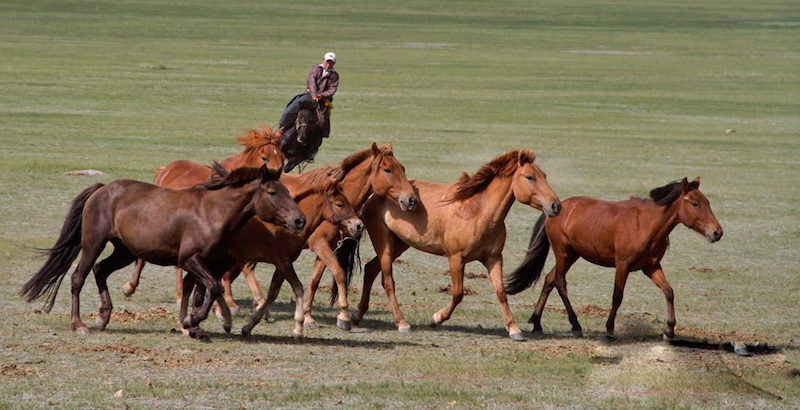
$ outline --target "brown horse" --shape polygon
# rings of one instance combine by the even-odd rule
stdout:
[[[245,148],[242,151],[221,161],[220,165],[228,170],[243,167],[258,167],[264,164],[270,172],[282,172],[285,157],[279,146],[280,136],[267,126],[263,126],[261,130],[250,129],[247,133],[237,137],[236,141]],[[153,184],[178,189],[191,187],[210,179],[213,172],[212,167],[187,160],[177,160],[157,169]],[[137,261],[136,268],[130,279],[123,287],[123,294],[130,297],[138,286],[142,269],[145,262],[141,259]],[[176,268],[176,283],[182,283],[182,272],[180,268]],[[176,287],[176,300],[180,305],[181,295],[181,287]]]
[[[199,323],[207,317],[211,304],[220,294],[219,279],[234,262],[227,251],[234,235],[243,224],[254,216],[281,224],[294,231],[302,229],[307,220],[278,179],[280,175],[265,168],[240,168],[230,172],[217,165],[218,179],[187,189],[175,190],[133,180],[118,180],[106,185],[98,183],[86,189],[74,200],[55,246],[48,251],[49,258],[42,268],[23,286],[21,293],[30,302],[49,292],[46,313],[52,308],[61,281],[80,251],[81,259],[72,276],[71,330],[80,333],[90,333],[80,318],[80,292],[93,265],[101,303],[96,323],[102,331],[109,322],[112,305],[107,286],[107,278],[111,273],[132,263],[138,258],[160,265],[176,265],[185,269],[208,289],[210,297],[184,323],[184,328],[199,336]],[[110,256],[94,265],[108,241],[113,244],[114,250]]]
[[[398,207],[404,211],[414,210],[418,201],[415,191],[406,177],[404,167],[393,154],[391,142],[380,148],[374,142],[371,147],[350,155],[343,160],[339,166],[331,171],[332,175],[338,178],[346,197],[356,210],[360,209],[370,195],[384,197],[396,202]],[[350,281],[350,271],[346,272],[340,264],[334,251],[343,239],[338,227],[325,220],[308,238],[306,246],[317,255],[316,259],[304,300],[304,325],[311,328],[317,324],[311,315],[313,299],[326,266],[330,269],[336,285],[339,312],[337,316],[337,326],[343,330],[350,330],[351,326],[347,300],[347,288]],[[260,306],[266,299],[257,281],[253,269],[255,264],[246,264],[242,272],[254,296],[254,301]],[[224,276],[222,281],[225,298],[231,310],[238,309],[230,293],[230,284],[238,274],[238,270]],[[276,298],[283,278],[274,274],[270,289],[269,305]]]
[[[573,333],[582,337],[582,329],[568,298],[565,278],[568,270],[581,257],[594,264],[616,269],[612,306],[606,325],[607,335],[613,338],[616,313],[623,299],[624,288],[630,272],[640,270],[664,293],[667,302],[668,318],[664,335],[668,338],[674,337],[675,319],[672,288],[667,281],[660,263],[668,247],[670,233],[680,223],[704,235],[711,244],[721,239],[723,231],[714,215],[707,199],[699,189],[699,177],[692,182],[684,179],[650,191],[650,200],[635,198],[620,202],[610,202],[587,197],[576,197],[565,200],[559,216],[545,219],[540,218],[534,228],[529,248],[523,264],[506,278],[505,287],[508,294],[516,294],[532,285],[540,276],[549,248],[553,248],[556,265],[547,276],[539,299],[530,320],[534,324],[533,333],[542,333],[541,316],[550,291],[556,288],[566,308]]]
[[[560,201],[547,182],[545,174],[534,161],[536,156],[529,150],[515,150],[499,156],[484,166],[472,177],[465,174],[454,184],[445,184],[422,181],[411,181],[419,193],[420,205],[412,212],[400,212],[396,203],[377,196],[371,197],[362,209],[362,216],[377,256],[366,264],[364,271],[364,283],[361,300],[353,322],[358,323],[368,309],[372,284],[379,272],[383,272],[383,286],[388,296],[396,324],[401,332],[410,332],[410,326],[400,311],[394,290],[392,262],[411,246],[425,252],[448,257],[452,283],[452,300],[447,306],[433,315],[432,326],[440,325],[449,318],[463,297],[464,265],[471,261],[479,261],[488,269],[504,318],[504,324],[513,340],[524,340],[512,316],[503,287],[502,254],[506,236],[504,220],[515,200],[545,212],[550,217],[560,212]]]
[[[319,226],[324,221],[328,221],[345,235],[359,237],[364,230],[364,226],[335,179],[330,178],[328,169],[322,168],[298,175],[284,175],[281,179],[309,221],[300,233],[294,234],[276,225],[253,219],[244,226],[235,237],[229,252],[231,256],[242,262],[266,262],[275,265],[274,277],[288,280],[294,292],[296,301],[294,337],[303,337],[303,306],[304,290],[295,270],[293,264],[306,246],[308,238]],[[267,314],[271,301],[260,304],[249,322],[242,330],[242,335],[248,335],[256,324]],[[241,265],[232,267],[237,270]]]

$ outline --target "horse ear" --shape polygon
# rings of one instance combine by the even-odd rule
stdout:
[[[390,151],[394,150],[393,149],[392,144],[391,142],[387,142],[385,145],[385,148]]]
[[[373,156],[377,156],[380,152],[380,148],[378,147],[376,142],[373,142],[372,146],[371,147],[373,155]]]
[[[698,189],[700,185],[700,178],[698,175],[690,184],[690,186],[694,189]]]
[[[518,156],[518,165],[522,165],[526,163],[531,163],[535,161],[535,154],[532,150],[528,149],[523,149],[525,150],[520,150]]]

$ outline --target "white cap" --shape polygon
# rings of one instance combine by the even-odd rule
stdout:
[[[332,52],[329,52],[324,55],[324,61],[326,61],[330,60],[334,62],[336,62],[336,54]]]

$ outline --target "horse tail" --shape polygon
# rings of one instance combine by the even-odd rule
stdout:
[[[540,276],[549,251],[550,243],[545,228],[545,220],[546,216],[542,214],[534,226],[529,246],[522,264],[504,278],[504,287],[507,294],[516,294],[526,289],[535,283]]]
[[[358,239],[351,237],[345,237],[338,243],[334,253],[340,266],[345,271],[345,283],[348,289],[351,283],[353,272],[358,265],[359,268],[361,264],[359,248],[360,243]],[[338,300],[338,286],[334,280],[332,284],[332,292],[330,300],[331,306]]]
[[[20,293],[28,302],[32,302],[47,293],[48,301],[43,310],[46,314],[52,309],[58,289],[64,277],[81,250],[81,234],[83,209],[89,197],[102,187],[103,183],[98,183],[85,189],[74,199],[63,225],[58,239],[52,248],[40,250],[48,255],[48,259],[40,270],[27,282],[23,286]]]

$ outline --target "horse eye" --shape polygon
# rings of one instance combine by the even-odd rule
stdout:
[[[388,173],[392,173],[392,170],[389,168],[387,168],[383,170],[385,171],[383,172]]]
[[[697,202],[692,202],[692,206],[695,208],[698,208],[699,207],[699,203]]]
[[[534,176],[527,176],[526,178],[528,179],[526,180],[533,181],[535,182],[536,181],[536,177]]]

